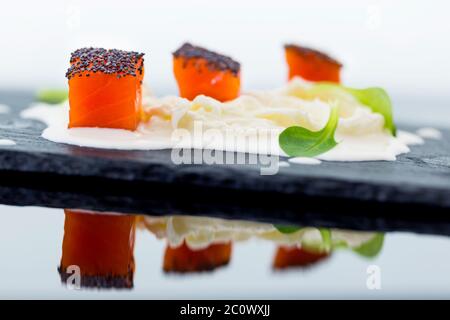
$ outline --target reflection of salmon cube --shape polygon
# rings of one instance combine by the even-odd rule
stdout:
[[[70,106],[69,119],[69,127],[96,127],[134,130],[138,127],[142,101],[141,86],[144,74],[143,54],[112,49],[108,50],[99,48],[82,48],[72,53],[70,61],[71,65],[66,74],[69,84],[69,102]]]
[[[229,57],[186,43],[173,53],[173,68],[175,77],[177,81],[181,97],[192,100],[197,96],[202,94],[216,99],[220,101],[226,101],[234,99],[239,96],[240,86],[240,64]]]
[[[163,268],[165,272],[180,272],[178,273],[190,272],[211,271],[221,266],[227,265],[229,263],[231,255],[232,247],[231,243],[221,244],[212,244],[206,248],[197,250],[190,249],[184,242],[181,246],[173,248],[169,246],[167,246],[164,257],[164,263]]]
[[[319,81],[340,82],[340,71],[342,64],[324,53],[316,50],[300,46],[290,44],[285,46],[285,53],[287,62],[289,69],[289,80],[295,76],[299,76],[306,80],[313,81]]]
[[[68,267],[74,265],[80,267],[81,277],[81,285],[88,287],[105,287],[128,288],[133,287],[134,262],[135,216],[125,215],[111,215],[90,213],[65,210],[65,217],[64,236],[60,269],[61,278],[64,282],[71,274],[66,271]]]
[[[319,262],[329,257],[330,254],[325,252],[320,253],[306,250],[301,248],[291,247],[279,247],[277,250],[273,265],[273,269],[284,269],[294,267],[298,267],[302,268],[306,267],[310,267]]]

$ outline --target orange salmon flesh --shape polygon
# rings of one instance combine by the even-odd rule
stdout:
[[[180,96],[187,99],[192,100],[199,95],[206,95],[222,102],[232,100],[238,97],[240,92],[240,63],[227,56],[218,53],[189,43],[185,43],[173,53],[173,72],[179,88]]]
[[[187,60],[181,56],[173,59],[173,68],[175,77],[178,84],[180,96],[187,99],[192,100],[197,96],[202,94],[223,102],[235,99],[239,96],[240,88],[240,74],[236,75],[227,70],[212,70],[207,66],[208,62],[204,59],[200,58],[192,58]]]
[[[315,50],[301,47],[288,45],[289,46],[285,46],[285,55],[289,70],[288,78],[291,79],[296,76],[299,76],[308,81],[325,81],[340,83],[340,71],[342,66],[339,62],[320,52]]]
[[[115,69],[104,72],[101,63],[107,64],[107,62],[103,62],[95,64],[97,58],[94,55],[93,63],[84,61],[89,66],[82,68],[76,64],[81,62],[80,58],[75,58],[71,59],[71,69],[76,70],[69,78],[69,102],[70,106],[69,117],[69,128],[80,127],[93,127],[135,130],[139,124],[142,107],[142,94],[141,85],[144,77],[143,58],[138,56],[136,61],[124,67],[122,72],[119,59]],[[121,55],[128,52],[118,51]],[[111,50],[106,50],[105,56]]]

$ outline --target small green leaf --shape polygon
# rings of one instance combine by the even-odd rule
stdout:
[[[324,228],[320,228],[319,231],[321,235],[323,243],[323,246],[324,250],[329,251],[330,251],[332,246],[332,242],[331,231],[328,229]]]
[[[286,225],[274,225],[275,228],[280,232],[284,234],[288,234],[293,233],[301,229],[302,228],[298,226]]]
[[[286,128],[279,136],[279,145],[286,154],[290,156],[301,157],[313,157],[323,153],[331,149],[337,145],[334,136],[338,123],[339,118],[338,113],[338,108],[335,106],[331,106],[329,120],[323,129],[319,131],[311,131],[302,127],[294,126]]]
[[[349,98],[355,99],[360,103],[370,108],[374,112],[379,113],[384,117],[385,121],[384,125],[395,137],[396,133],[396,127],[393,118],[392,104],[388,94],[381,88],[376,87],[364,89],[358,89],[346,87],[332,82],[317,82],[310,86],[305,88],[297,88],[290,93],[297,97],[308,100],[320,99],[327,102],[336,102],[340,105],[353,102]]]
[[[68,99],[68,91],[63,89],[44,89],[46,90],[41,90],[37,92],[36,98],[38,101],[50,104],[58,104],[63,102]]]
[[[384,116],[385,121],[384,125],[395,137],[396,133],[396,127],[393,119],[392,104],[389,96],[385,90],[381,88],[373,88],[361,89],[345,88],[346,91],[350,93],[362,104],[372,109],[373,112],[379,113]]]
[[[374,257],[379,254],[383,246],[384,238],[384,234],[382,233],[377,233],[372,239],[358,247],[353,249],[353,251],[361,255],[362,256],[370,258]]]

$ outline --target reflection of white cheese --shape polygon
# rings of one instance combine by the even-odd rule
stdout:
[[[200,95],[192,101],[172,96],[160,98],[149,96],[145,97],[145,112],[149,118],[148,122],[141,124],[136,132],[114,129],[88,128],[67,128],[68,118],[68,103],[61,106],[35,105],[22,113],[22,117],[43,120],[48,126],[41,136],[52,141],[90,147],[133,150],[143,150],[177,148],[187,148],[208,149],[278,155],[285,155],[278,145],[278,134],[287,127],[297,125],[313,131],[320,130],[327,122],[330,110],[330,104],[335,102],[326,97],[317,97],[307,100],[300,98],[298,92],[302,92],[309,84],[299,79],[295,79],[282,89],[244,94],[234,100],[223,103],[208,97]],[[417,143],[417,139],[402,139],[394,137],[384,128],[384,119],[381,114],[375,113],[355,100],[351,95],[339,92],[339,120],[335,138],[338,143],[336,147],[317,157],[318,159],[341,161],[395,160],[398,154],[409,152],[408,143]]]
[[[225,243],[231,241],[243,241],[253,238],[257,238],[270,241],[280,245],[315,248],[329,250],[336,246],[344,244],[351,248],[357,247],[371,239],[375,236],[375,233],[350,231],[330,229],[331,233],[331,241],[330,248],[325,248],[323,239],[319,229],[310,227],[304,228],[292,233],[285,234],[280,232],[271,224],[234,220],[229,220],[214,218],[183,216],[169,216],[167,217],[144,217],[142,221],[145,227],[147,228],[159,238],[167,238],[169,244],[174,247],[181,245],[184,240],[191,249],[200,249],[205,248],[214,243]]]

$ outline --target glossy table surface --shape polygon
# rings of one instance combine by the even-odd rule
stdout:
[[[230,264],[209,272],[178,274],[166,274],[162,269],[164,248],[167,242],[145,229],[137,229],[134,255],[136,266],[133,289],[69,289],[62,283],[57,269],[61,260],[64,231],[64,210],[33,207],[0,206],[0,252],[2,256],[0,267],[0,298],[54,298],[59,299],[134,298],[143,299],[250,298],[285,299],[298,298],[362,298],[367,299],[390,298],[450,298],[450,238],[441,236],[419,235],[408,233],[386,233],[382,251],[374,258],[366,258],[344,249],[335,249],[330,258],[308,267],[274,271],[272,267],[276,246],[272,241],[254,238],[234,243]],[[380,289],[369,289],[367,283],[374,266],[379,271]]]

